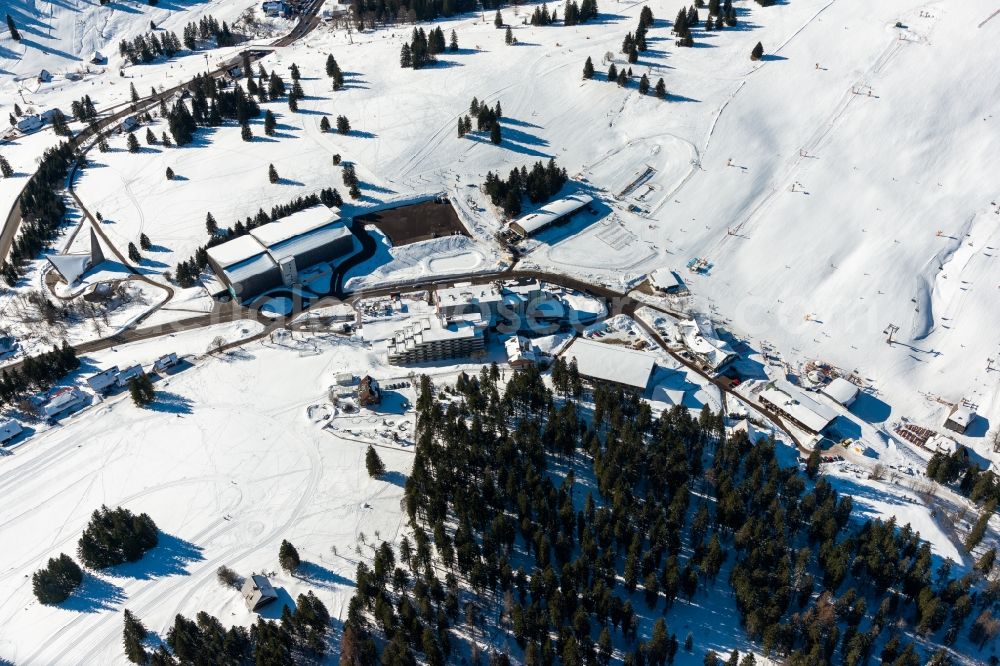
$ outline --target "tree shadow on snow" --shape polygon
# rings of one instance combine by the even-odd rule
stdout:
[[[309,561],[304,561],[300,565],[296,572],[297,577],[307,582],[317,586],[331,588],[335,586],[340,586],[355,587],[355,582],[320,565]]]
[[[118,609],[126,599],[123,588],[104,578],[85,570],[82,583],[67,600],[58,605],[62,608],[83,613],[94,613]]]
[[[158,535],[158,542],[157,546],[146,552],[142,559],[136,562],[119,565],[108,570],[112,574],[140,580],[146,580],[175,575],[187,575],[187,564],[204,560],[204,556],[200,547],[173,535],[160,531]]]
[[[152,411],[162,413],[170,413],[180,415],[193,413],[193,402],[189,399],[172,392],[166,391],[160,391],[156,393],[155,400],[146,407]]]
[[[405,486],[407,476],[397,471],[390,471],[381,475],[378,479],[402,488]]]

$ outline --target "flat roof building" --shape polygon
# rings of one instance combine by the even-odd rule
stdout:
[[[434,295],[438,313],[445,317],[452,317],[478,313],[487,321],[491,323],[495,320],[502,298],[500,292],[491,284],[474,285],[470,283],[460,283],[450,287],[437,289]]]
[[[642,392],[646,390],[651,376],[656,364],[656,355],[650,352],[633,349],[628,347],[597,342],[583,338],[576,338],[563,354],[567,360],[575,359],[580,376],[591,381],[603,381]]]
[[[255,228],[248,233],[207,249],[209,263],[234,297],[247,298],[282,285],[291,286],[297,283],[299,270],[348,254],[353,248],[353,235],[347,225],[339,216],[339,209],[316,205]]]
[[[811,397],[808,393],[784,380],[778,380],[767,385],[759,396],[759,401],[792,423],[812,434],[820,434],[837,417],[836,413],[830,408]]]
[[[522,238],[526,238],[535,234],[552,225],[566,221],[581,209],[587,206],[593,201],[593,197],[585,194],[575,194],[551,202],[509,224],[509,229]]]

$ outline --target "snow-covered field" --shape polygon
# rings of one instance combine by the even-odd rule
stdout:
[[[507,47],[487,14],[441,20],[445,32],[456,31],[461,48],[425,70],[400,69],[398,51],[413,29],[408,25],[350,34],[322,26],[291,47],[277,49],[259,64],[286,77],[293,62],[300,68],[306,97],[293,113],[283,99],[263,105],[278,117],[277,135],[265,137],[261,118],[251,123],[254,139],[245,143],[234,125],[199,130],[195,144],[182,148],[146,147],[132,155],[119,135],[77,175],[76,190],[121,253],[143,233],[154,243],[140,267],[155,279],[206,242],[207,212],[223,226],[331,185],[348,197],[334,153],[356,166],[363,196],[343,207],[345,216],[444,191],[474,237],[450,236],[394,248],[378,232],[376,256],[347,275],[348,290],[498,270],[510,264],[493,237],[503,224],[479,188],[486,175],[554,158],[571,176],[570,186],[596,196],[595,209],[528,241],[517,269],[536,268],[626,290],[659,266],[676,270],[692,294],[679,304],[709,314],[751,349],[745,362],[772,376],[812,358],[862,378],[878,408],[840,416],[889,465],[919,469],[923,459],[885,433],[900,418],[939,427],[949,404],[967,397],[982,415],[964,442],[994,461],[990,439],[1000,415],[996,366],[1000,238],[995,171],[1000,19],[988,0],[963,3],[841,0],[793,1],[765,8],[738,0],[738,28],[694,34],[696,48],[675,48],[669,22],[685,2],[661,0],[639,3],[601,1],[601,21],[573,27],[524,25],[532,6],[502,10],[519,44]],[[314,419],[334,373],[347,370],[396,380],[404,374],[358,340],[284,338],[257,342],[219,358],[205,359],[162,382],[159,407],[140,411],[124,397],[100,402],[0,458],[0,531],[5,545],[0,580],[0,657],[20,663],[107,663],[119,660],[120,608],[127,606],[155,630],[163,630],[176,613],[213,612],[227,622],[251,622],[237,595],[217,588],[213,571],[222,563],[243,572],[276,570],[277,543],[288,537],[309,563],[310,579],[276,578],[290,597],[312,587],[338,618],[346,606],[360,532],[390,538],[400,527],[398,501],[411,453],[386,450],[391,482],[370,481],[361,464],[365,446]],[[139,4],[14,0],[6,4],[26,37],[20,44],[0,35],[0,119],[17,104],[40,111],[90,94],[101,110],[125,102],[132,82],[140,92],[176,85],[236,51],[222,48],[119,71],[118,40],[149,31],[149,20],[176,32],[207,14],[232,22],[255,3],[248,0]],[[72,548],[90,512],[103,503],[149,512],[166,534],[166,543],[137,565],[87,579],[82,593],[63,609],[37,605],[27,576],[49,557]],[[919,528],[939,556],[967,564],[952,537],[913,487],[859,478],[849,461],[827,471],[840,489],[854,496],[858,515],[894,516]],[[633,73],[664,79],[670,96],[662,101],[606,81],[607,55],[628,68],[619,46],[645,3],[657,18]],[[260,330],[256,324],[177,334],[88,356],[93,367],[152,359],[167,350],[200,355],[220,333],[230,340]],[[16,174],[0,181],[0,215],[5,215],[45,147],[56,142],[50,128],[0,145]],[[684,389],[684,406],[722,408],[721,393],[664,356],[658,396]],[[455,126],[473,98],[503,107],[503,144],[494,146],[479,133],[458,139]],[[146,324],[163,324],[210,310],[213,302],[197,289],[177,292]],[[333,93],[323,65],[332,52],[345,73],[345,89]],[[732,608],[719,608],[721,645],[739,633]],[[349,118],[351,134],[323,133],[320,119]],[[366,325],[367,340],[384,340],[399,322]],[[292,23],[272,20],[259,26],[259,37],[287,32]],[[145,310],[137,306],[116,314],[106,326],[117,329]],[[19,291],[41,287],[42,262],[37,262]],[[582,314],[605,316],[582,298],[569,304]],[[457,368],[438,363],[422,370],[450,378]],[[590,82],[579,76],[588,56],[598,71]],[[3,295],[0,316],[10,317],[16,295]],[[711,267],[700,275],[684,269],[696,257]],[[92,330],[65,333],[72,343],[95,337]],[[86,64],[93,49],[109,57],[105,65]],[[748,57],[758,40],[767,55],[758,63]],[[151,286],[142,293],[150,305],[163,297]],[[55,75],[48,84],[33,78],[44,67]],[[274,164],[282,181],[269,183],[268,164]],[[892,347],[885,343],[888,325],[898,327]]]

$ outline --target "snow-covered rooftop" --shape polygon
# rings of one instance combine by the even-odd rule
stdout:
[[[606,344],[578,337],[565,352],[566,359],[575,358],[579,373],[589,378],[612,382],[645,390],[656,363],[656,355],[649,352],[637,350],[622,346]]]
[[[246,261],[264,253],[265,249],[258,240],[251,235],[243,235],[207,249],[208,256],[224,268]]]
[[[836,413],[830,408],[818,402],[806,392],[784,380],[777,380],[760,393],[760,399],[771,404],[809,430],[813,432],[820,432],[836,418]]]
[[[307,208],[275,221],[257,227],[250,231],[250,235],[257,239],[261,244],[269,248],[288,240],[314,231],[340,221],[339,210],[329,208],[321,204]],[[346,233],[350,233],[344,224],[338,226]]]
[[[847,406],[851,404],[857,396],[859,389],[856,385],[841,377],[837,377],[821,389],[821,392],[840,404]]]
[[[564,216],[570,214],[591,203],[594,199],[590,195],[582,194],[575,194],[550,202],[536,211],[528,214],[517,220],[515,222],[525,234],[531,235]]]

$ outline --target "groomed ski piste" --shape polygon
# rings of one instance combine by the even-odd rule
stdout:
[[[839,413],[886,467],[914,470],[916,478],[881,482],[864,478],[872,462],[862,455],[826,467],[826,478],[855,499],[856,519],[896,516],[930,542],[936,556],[967,570],[973,562],[940,506],[964,507],[967,501],[947,491],[930,507],[920,477],[928,455],[895,434],[901,422],[940,428],[952,404],[976,404],[974,428],[956,438],[988,466],[1000,459],[992,444],[999,418],[996,323],[1000,318],[1000,198],[994,173],[998,148],[1000,21],[991,2],[935,3],[788,0],[769,7],[737,0],[738,27],[694,35],[695,48],[676,48],[669,26],[684,2],[599,2],[600,20],[575,27],[525,25],[534,4],[501,10],[518,43],[509,47],[489,11],[422,25],[456,32],[461,48],[420,71],[399,67],[400,48],[414,27],[406,24],[350,32],[325,24],[257,61],[270,72],[298,65],[306,97],[292,113],[284,98],[261,105],[277,116],[277,134],[265,137],[260,117],[250,123],[255,139],[242,142],[238,125],[199,129],[194,143],[181,149],[146,145],[135,155],[116,134],[107,153],[92,151],[73,188],[119,253],[144,233],[154,242],[137,269],[155,283],[206,241],[206,212],[224,226],[325,187],[339,187],[349,216],[445,193],[470,234],[393,247],[380,232],[375,256],[346,275],[346,287],[358,290],[498,273],[513,264],[494,237],[502,227],[499,211],[479,188],[487,175],[554,158],[571,179],[559,197],[578,190],[596,197],[595,211],[524,241],[517,269],[560,275],[678,309],[705,314],[739,342],[743,363],[760,369],[759,384],[820,361],[863,383],[866,409]],[[406,524],[398,503],[413,454],[407,445],[380,448],[389,480],[368,479],[364,451],[384,419],[406,433],[412,389],[402,389],[396,414],[350,417],[330,408],[326,390],[336,372],[369,372],[381,381],[407,381],[411,368],[389,366],[381,349],[359,337],[266,331],[260,320],[236,320],[89,353],[71,383],[106,366],[151,361],[173,350],[191,363],[157,384],[160,398],[152,410],[134,407],[126,394],[95,401],[53,427],[44,424],[1,458],[0,657],[17,664],[122,663],[121,610],[128,607],[161,636],[177,614],[213,613],[224,623],[253,623],[239,595],[215,584],[216,567],[275,573],[275,585],[291,598],[311,588],[340,619],[352,594],[354,569],[377,539],[392,539]],[[177,85],[247,47],[204,50],[145,65],[124,65],[116,44],[157,27],[177,32],[207,14],[234,23],[256,15],[252,45],[269,43],[294,28],[294,20],[261,18],[259,3],[230,0],[144,4],[14,0],[4,7],[17,18],[23,41],[0,37],[0,118],[14,109],[63,108],[88,93],[99,108],[123,108],[133,83],[140,94]],[[138,563],[94,574],[63,607],[42,606],[31,593],[31,573],[61,551],[71,552],[91,512],[102,504],[149,512],[163,532],[160,546]],[[728,561],[715,594],[671,610],[671,628],[698,636],[698,651],[677,653],[677,664],[700,663],[705,650],[750,649],[726,585]],[[154,284],[133,282],[143,294],[100,326],[81,324],[64,335],[73,344],[99,339],[148,314],[147,325],[175,323],[214,306],[204,289],[176,290],[167,303]],[[39,258],[19,285],[0,294],[0,326],[31,353],[48,349],[54,334],[14,318],[21,298],[44,287],[46,262]],[[0,180],[0,212],[5,215],[55,136],[49,128],[0,143],[16,175]],[[501,146],[479,132],[459,138],[455,126],[473,98],[503,107]],[[608,53],[617,65],[666,82],[667,100],[607,82]],[[638,62],[629,66],[619,48],[646,4],[657,17]],[[676,271],[688,292],[681,298],[657,299],[635,289],[662,267]],[[712,385],[662,354],[689,383],[690,409],[722,403]],[[281,572],[274,557],[283,538],[294,542],[308,566],[299,578]],[[56,248],[79,248],[81,212],[73,205]],[[356,166],[362,196],[350,201],[334,153]],[[481,365],[462,362],[417,368],[443,382]],[[332,52],[345,74],[345,89],[332,92],[323,65]],[[962,634],[952,651],[961,664],[987,659]],[[789,462],[803,435],[771,425]],[[350,134],[320,131],[322,116],[350,118]],[[254,340],[216,355],[209,348],[249,338]],[[587,56],[598,71],[591,81],[580,77]],[[103,267],[117,280],[130,274],[121,264]],[[755,63],[748,55],[759,40],[766,56]],[[95,49],[107,57],[99,66],[86,62]],[[167,124],[157,117],[150,126],[158,137]],[[54,76],[47,84],[35,79],[43,68]],[[752,403],[755,382],[739,394]],[[270,163],[282,178],[269,183]]]

